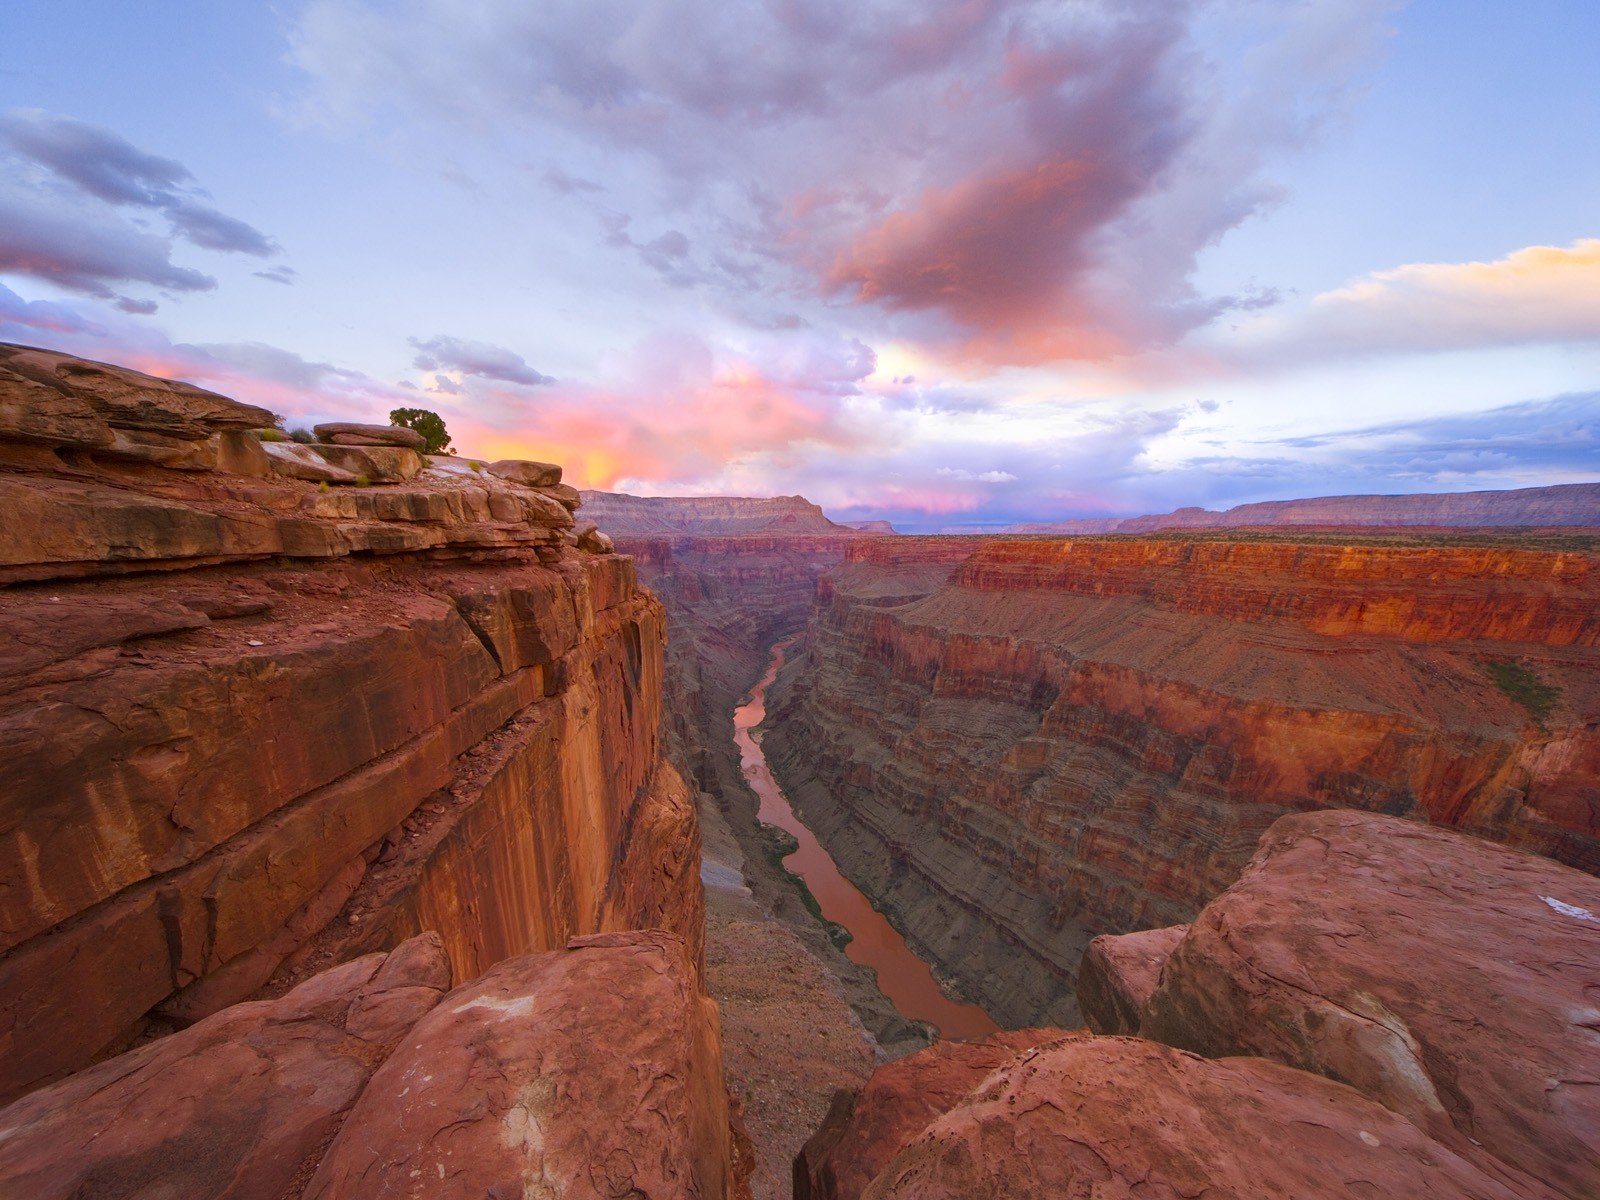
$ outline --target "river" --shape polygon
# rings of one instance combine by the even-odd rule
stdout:
[[[735,713],[735,740],[739,748],[744,777],[759,798],[759,820],[782,828],[795,838],[800,847],[784,860],[786,867],[805,881],[827,919],[845,927],[853,937],[844,950],[849,958],[876,971],[880,989],[904,1016],[934,1024],[945,1038],[963,1040],[987,1036],[999,1028],[982,1008],[953,1001],[940,990],[928,963],[915,954],[891,924],[842,873],[811,831],[799,820],[772,774],[754,731],[765,715],[765,693],[783,663],[788,641],[776,645],[765,673]]]

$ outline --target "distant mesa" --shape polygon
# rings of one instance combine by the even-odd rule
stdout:
[[[862,532],[878,534],[897,534],[898,532],[888,520],[863,520],[865,521],[846,522],[842,523],[847,527]]]
[[[1499,527],[1600,526],[1600,481],[1518,489],[1429,494],[1336,496],[1245,504],[1219,512],[1189,505],[1169,513],[1125,518],[1092,518],[1017,524],[995,529],[967,526],[946,528],[946,533],[1014,533],[1071,535],[1132,534],[1179,529],[1213,529],[1280,526],[1455,527]]]
[[[830,521],[819,506],[799,495],[767,498],[729,497],[643,497],[600,491],[581,492],[585,513],[613,536],[739,535],[756,534],[852,534],[855,528]]]

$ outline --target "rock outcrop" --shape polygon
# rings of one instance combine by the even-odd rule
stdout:
[[[205,1200],[410,1200],[548,1195],[605,1200],[624,1195],[738,1198],[715,1006],[701,991],[697,968],[682,937],[662,932],[623,932],[576,938],[563,950],[508,959],[450,992],[450,967],[438,938],[430,934],[330,969],[273,1001],[243,1003],[0,1109],[0,1194],[40,1199]]]
[[[186,1026],[241,999],[279,992],[313,971],[436,930],[456,979],[469,980],[508,956],[563,947],[572,936],[648,926],[677,931],[700,961],[702,910],[695,804],[660,746],[665,615],[624,556],[581,551],[572,530],[576,498],[402,447],[344,446],[416,456],[424,465],[410,482],[362,487],[312,482],[278,469],[256,432],[271,415],[201,390],[44,351],[0,350],[0,493],[9,513],[0,540],[0,929],[0,1100],[15,1097],[146,1037]]]
[[[1552,1194],[1534,1181],[1454,1153],[1405,1120],[1344,1085],[1257,1058],[1210,1060],[1136,1038],[1094,1037],[1067,1040],[1019,1057],[913,1139],[861,1195],[866,1200],[970,1200],[1001,1196],[1027,1200],[1074,1196],[1224,1196],[1241,1200],[1340,1200],[1355,1195],[1471,1200],[1548,1199]]]
[[[681,937],[636,931],[577,938],[563,951],[508,960],[452,993],[420,1021],[369,1082],[303,1193],[305,1200],[387,1200],[421,1195],[431,1200],[478,1200],[487,1197],[726,1197],[733,1191],[727,1097],[723,1087],[715,1006],[699,990],[695,967]]]
[[[1084,1034],[1042,1029],[1009,1031],[975,1042],[944,1041],[878,1068],[860,1091],[837,1091],[826,1119],[794,1160],[793,1200],[856,1200],[897,1155],[934,1120],[958,1105],[993,1072],[1014,1062],[1021,1053]]]
[[[1464,1155],[1480,1149],[1574,1197],[1600,1194],[1600,1008],[1600,880],[1541,858],[1453,833],[1365,813],[1335,811],[1284,817],[1270,829],[1242,878],[1205,907],[1169,956],[1141,1021],[1141,1035],[1210,1055],[1256,1054],[1348,1083]]]
[[[1190,506],[1170,513],[1126,518],[1095,518],[1015,525],[996,532],[1083,535],[1132,534],[1179,529],[1214,529],[1281,526],[1370,527],[1600,527],[1600,483],[1581,483],[1508,490],[1491,490],[1459,493],[1338,496],[1245,504],[1220,512]]]
[[[1600,834],[1593,807],[1600,761],[1600,555],[1556,537],[1381,539],[1347,535],[1063,540],[869,539],[848,547],[845,563],[823,576],[805,637],[769,697],[765,752],[788,795],[846,873],[882,906],[914,946],[1005,1024],[1076,1024],[1073,994],[1079,960],[1093,936],[1186,922],[1239,875],[1264,829],[1283,813],[1349,805],[1467,829],[1591,871],[1600,869]]]
[[[33,1200],[75,1200],[88,1197],[281,1200],[295,1195],[380,1063],[450,987],[450,967],[436,936],[424,934],[388,953],[364,956],[310,979],[276,1000],[236,1005],[178,1033],[126,1053],[0,1109],[0,1194]]]
[[[1143,1013],[1158,985],[1165,963],[1189,927],[1180,925],[1119,935],[1100,935],[1090,942],[1079,967],[1076,990],[1078,1004],[1086,1025],[1096,1034],[1131,1035],[1139,1033]]]

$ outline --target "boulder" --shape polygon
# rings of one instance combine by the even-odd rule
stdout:
[[[582,496],[578,489],[565,484],[557,484],[539,488],[541,493],[555,500],[571,511],[576,511],[582,504]]]
[[[412,938],[389,954],[370,954],[313,977],[277,1000],[237,1005],[180,1032],[113,1058],[0,1109],[0,1196],[47,1200],[112,1197],[122,1200],[208,1200],[280,1200],[311,1166],[376,1067],[449,986],[449,969],[436,934]]]
[[[411,479],[422,470],[425,460],[417,451],[404,447],[381,445],[352,445],[316,444],[308,447],[326,461],[358,477],[363,476],[373,483],[403,482]]]
[[[994,1071],[1013,1062],[1020,1052],[1087,1034],[1049,1029],[1007,1031],[976,1042],[941,1041],[917,1053],[879,1067],[859,1092],[838,1091],[822,1125],[803,1147],[793,1163],[793,1200],[856,1200],[879,1173],[936,1118],[954,1108]]]
[[[1142,1012],[1158,984],[1163,964],[1187,931],[1187,924],[1118,935],[1101,935],[1091,941],[1083,957],[1077,977],[1077,1000],[1086,1024],[1097,1034],[1138,1034]]]
[[[614,552],[614,543],[608,535],[600,531],[593,522],[585,522],[573,530],[578,548],[594,554],[605,554]]]
[[[314,433],[320,442],[348,446],[392,446],[421,451],[425,449],[427,443],[424,435],[403,426],[350,423],[325,423],[314,426]]]
[[[529,487],[551,487],[561,483],[562,469],[559,465],[526,460],[499,460],[489,464],[487,470],[495,475]]]
[[[1368,813],[1335,810],[1281,818],[1268,830],[1243,877],[1205,907],[1171,955],[1142,1019],[1141,1034],[1210,1055],[1256,1054],[1347,1083],[1457,1149],[1478,1147],[1574,1196],[1600,1196],[1600,1009],[1600,882],[1588,874],[1462,834]]]
[[[375,1075],[305,1190],[305,1200],[377,1200],[424,1195],[430,1200],[476,1200],[546,1195],[570,1198],[689,1197],[718,1200],[730,1193],[728,1105],[722,1082],[715,1005],[700,993],[683,940],[671,934],[646,930],[573,939],[566,950],[506,960],[445,998]]]
[[[911,1142],[862,1194],[869,1200],[1055,1200],[1060,1197],[1226,1197],[1231,1200],[1347,1200],[1354,1196],[1441,1200],[1508,1200],[1551,1195],[1531,1180],[1469,1160],[1435,1141],[1407,1121],[1342,1084],[1261,1059],[1209,1060],[1137,1038],[1095,1037],[1063,1042],[1017,1058]]]
[[[264,442],[260,444],[269,462],[273,473],[284,477],[315,482],[353,484],[357,477],[356,473],[334,465],[310,446],[292,442]]]

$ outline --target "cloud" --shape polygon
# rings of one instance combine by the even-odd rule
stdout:
[[[554,379],[535,370],[519,355],[508,349],[489,343],[443,335],[437,335],[431,338],[410,338],[410,344],[419,351],[414,360],[414,365],[421,370],[451,372],[514,384],[541,386],[555,383]]]
[[[253,272],[255,276],[269,281],[287,285],[293,284],[298,278],[298,272],[286,265],[279,265],[259,271]]]
[[[1600,343],[1600,239],[1579,239],[1567,247],[1531,246],[1487,262],[1409,264],[1374,272],[1340,288],[1317,295],[1298,315],[1260,318],[1244,326],[1237,335],[1238,355],[1251,359],[1302,360],[1366,354],[1431,352],[1526,344]]]
[[[341,129],[375,123],[422,142],[421,154],[477,137],[496,156],[520,142],[524,161],[561,162],[544,175],[549,188],[575,206],[591,207],[596,192],[629,197],[629,214],[600,209],[599,243],[671,289],[697,289],[758,326],[779,312],[848,329],[870,341],[902,335],[985,365],[1112,358],[1171,343],[1224,312],[1265,303],[1263,295],[1200,295],[1191,283],[1199,253],[1282,195],[1267,176],[1272,158],[1309,142],[1380,51],[1395,0],[1285,6],[1113,0],[971,0],[930,8],[909,0],[731,5],[712,0],[551,0],[534,12],[518,0],[482,0],[469,22],[446,0],[416,0],[399,10],[367,0],[309,0],[292,30],[292,58],[310,80],[302,111]]]
[[[32,276],[67,290],[106,299],[117,296],[113,285],[141,283],[174,292],[206,291],[216,287],[216,279],[199,271],[172,263],[170,240],[136,228],[109,213],[92,208],[73,196],[57,197],[19,184],[17,177],[6,178],[0,170],[0,272]]]
[[[0,114],[0,272],[37,277],[64,289],[118,302],[128,312],[154,312],[154,301],[118,296],[115,287],[142,283],[170,292],[208,291],[217,285],[211,275],[172,263],[173,238],[204,249],[268,258],[280,252],[278,244],[255,228],[210,206],[188,168],[173,160],[146,153],[108,129],[34,109],[13,109]],[[122,217],[120,209],[158,214],[166,219],[171,233],[164,237]]]

